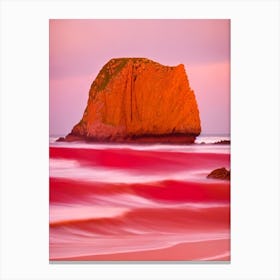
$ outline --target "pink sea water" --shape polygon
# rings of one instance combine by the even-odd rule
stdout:
[[[112,261],[116,260],[131,261],[181,261],[230,260],[230,182],[206,178],[207,174],[214,169],[222,167],[230,168],[230,145],[189,145],[185,146],[163,145],[117,145],[74,143],[50,143],[50,238],[49,242],[50,260],[103,260]]]

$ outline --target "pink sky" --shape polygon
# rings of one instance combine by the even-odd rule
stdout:
[[[145,57],[166,65],[174,66],[183,63],[185,67],[191,87],[195,92],[199,108],[202,128],[202,134],[230,134],[230,20],[219,20],[50,20],[50,135],[64,135],[70,132],[74,124],[80,121],[87,103],[89,89],[91,84],[104,64],[113,57]]]

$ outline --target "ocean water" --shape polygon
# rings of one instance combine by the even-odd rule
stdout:
[[[107,260],[169,261],[230,260],[230,182],[205,178],[214,169],[222,167],[230,168],[230,145],[127,145],[54,142],[57,137],[50,137],[50,260]],[[213,136],[210,138],[201,138],[196,140],[213,144]],[[219,141],[230,139],[217,137]]]
[[[195,143],[198,144],[203,143],[203,142],[207,144],[212,144],[216,142],[218,142],[224,140],[230,140],[230,136],[228,135],[214,135],[206,136],[208,135],[204,135],[196,137]],[[55,144],[56,140],[60,137],[64,137],[64,135],[51,135],[49,139],[50,144]],[[58,142],[61,143],[63,142]],[[152,144],[151,146],[153,146]]]

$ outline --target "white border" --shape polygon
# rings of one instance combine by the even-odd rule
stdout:
[[[1,247],[0,279],[183,279],[279,279],[279,174],[279,5],[278,1],[142,1],[17,1],[1,1],[1,175]],[[48,18],[231,18],[231,91],[232,125],[231,129],[232,149],[232,263],[225,265],[185,264],[162,265],[156,264],[79,264],[57,265],[48,263],[48,93]]]

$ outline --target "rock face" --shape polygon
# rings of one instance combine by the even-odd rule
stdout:
[[[191,89],[185,71],[184,66],[181,64],[175,67],[168,67],[144,58],[119,58],[117,59],[112,59],[102,68],[97,77],[93,82],[90,88],[88,102],[81,121],[73,127],[71,133],[66,136],[65,141],[75,141],[81,139],[92,141],[109,142],[157,142],[162,143],[166,142],[171,143],[193,143],[196,136],[200,134],[201,128],[198,108],[194,93]]]
[[[207,177],[207,178],[218,179],[226,180],[230,180],[230,170],[227,170],[227,169],[223,167],[223,168],[216,169],[211,172]]]

